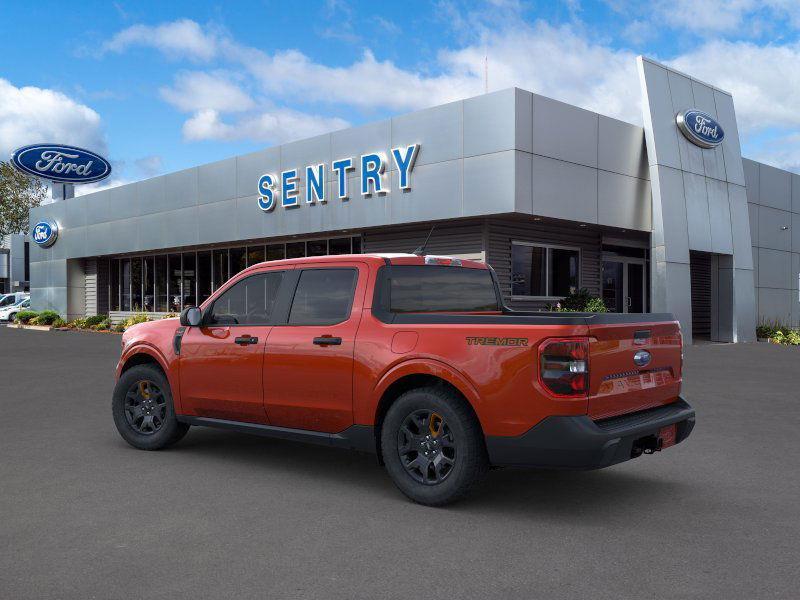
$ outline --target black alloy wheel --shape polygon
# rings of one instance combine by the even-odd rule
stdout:
[[[128,390],[125,399],[124,409],[126,420],[133,430],[144,435],[152,435],[161,429],[166,419],[167,411],[167,401],[162,391],[155,382],[147,380],[141,380],[133,383]]]
[[[453,471],[457,458],[457,449],[452,432],[445,418],[439,413],[426,409],[421,409],[413,412],[406,417],[398,433],[398,451],[401,462],[406,471],[415,481],[427,485],[435,485],[445,480]]]

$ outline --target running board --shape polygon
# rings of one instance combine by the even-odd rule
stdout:
[[[353,425],[338,433],[329,433],[273,426],[261,424],[183,415],[176,415],[178,421],[189,425],[210,427],[280,439],[355,450],[376,454],[376,445],[373,426]]]

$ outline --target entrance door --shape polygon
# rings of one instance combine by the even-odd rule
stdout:
[[[264,366],[264,388],[266,412],[272,425],[291,428],[327,432],[338,432],[353,424],[353,357],[356,334],[360,322],[366,283],[366,266],[360,263],[342,263],[330,268],[320,267],[303,269],[295,274],[297,283],[287,321],[274,326],[267,342]]]
[[[608,257],[603,261],[602,272],[602,297],[607,308],[610,312],[629,313],[641,313],[646,311],[646,295],[647,283],[645,273],[645,264],[643,259],[626,257]]]
[[[240,280],[223,292],[205,312],[202,326],[188,328],[182,340],[180,362],[180,382],[182,405],[185,412],[192,415],[257,423],[267,423],[263,394],[263,366],[265,345],[272,327],[272,311],[284,274],[283,270],[259,273]]]

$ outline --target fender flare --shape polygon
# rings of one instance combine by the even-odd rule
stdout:
[[[382,375],[373,389],[370,405],[374,407],[372,415],[372,422],[374,423],[382,397],[391,385],[404,377],[412,375],[428,375],[436,377],[448,382],[461,393],[470,405],[480,420],[482,404],[480,395],[472,382],[456,369],[446,363],[432,358],[422,357],[409,358],[393,366]]]
[[[155,346],[143,341],[133,343],[131,347],[127,348],[121,357],[119,363],[119,369],[117,375],[118,380],[124,368],[124,367],[131,358],[138,354],[144,354],[150,356],[160,367],[166,376],[171,389],[172,396],[175,410],[178,415],[181,411],[180,392],[177,377],[173,373],[166,358],[160,350]]]

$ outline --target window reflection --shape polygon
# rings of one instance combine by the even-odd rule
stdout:
[[[361,252],[361,238],[357,236],[251,246],[186,252],[113,259],[109,261],[109,290],[110,310],[115,311],[179,312],[187,306],[199,305],[230,278],[246,268],[264,261]]]

